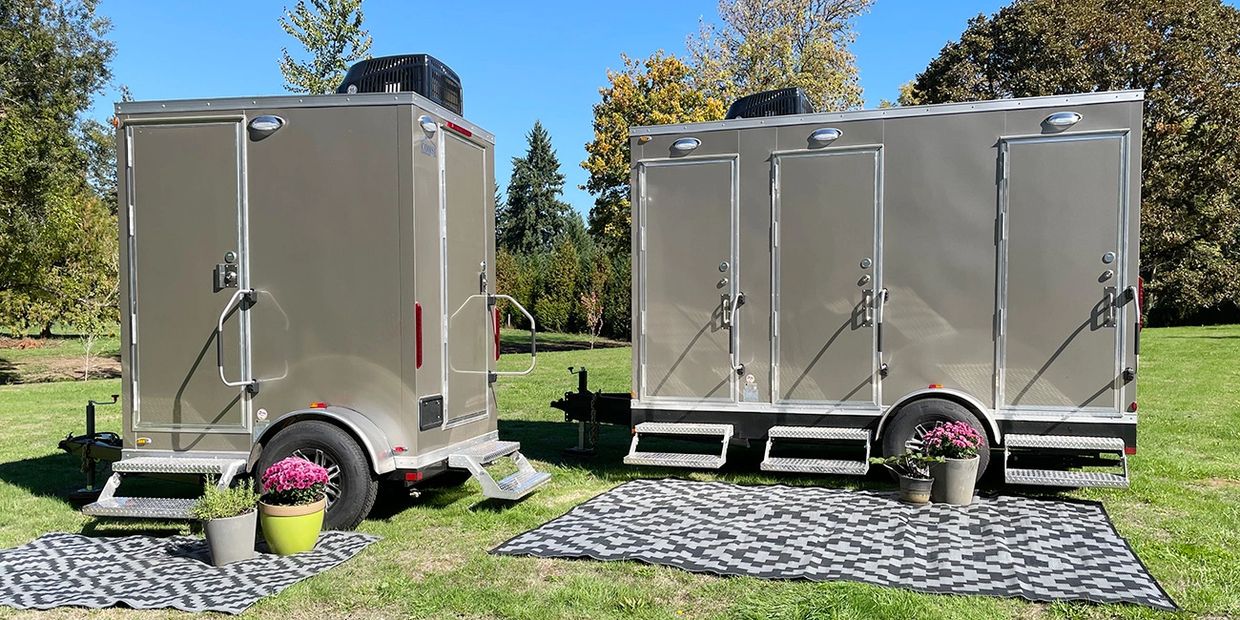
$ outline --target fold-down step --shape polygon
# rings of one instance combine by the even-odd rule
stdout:
[[[849,475],[865,475],[869,470],[870,443],[870,433],[867,429],[827,427],[788,426],[775,426],[769,429],[764,458],[760,468],[764,471]],[[771,452],[775,443],[780,440],[801,442],[820,441],[847,442],[859,442],[864,450],[864,457],[860,460],[821,458],[804,458],[772,457]]]
[[[550,480],[550,473],[537,471],[519,451],[520,444],[516,442],[495,440],[469,447],[448,456],[448,467],[468,470],[474,478],[478,480],[486,497],[513,501],[521,499]],[[509,458],[516,467],[518,471],[498,481],[487,471],[486,466],[504,457]]]
[[[733,426],[727,424],[642,422],[635,427],[629,454],[623,460],[624,464],[707,469],[719,469],[726,461],[728,445],[733,434]],[[639,441],[643,435],[688,436],[719,438],[721,445],[720,455],[706,454],[659,452],[638,452]]]

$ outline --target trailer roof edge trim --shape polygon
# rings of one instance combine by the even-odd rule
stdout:
[[[470,130],[475,135],[494,145],[495,139],[493,134],[438,104],[414,92],[392,93],[327,94],[321,95],[281,95],[257,97],[241,97],[130,102],[115,103],[115,111],[117,115],[128,114],[175,113],[225,111],[279,108],[297,108],[396,105],[415,105]]]
[[[1082,94],[1001,99],[977,102],[947,103],[924,106],[896,107],[881,109],[861,110],[752,118],[665,125],[630,127],[630,137],[638,136],[671,134],[694,130],[740,129],[797,125],[818,122],[866,120],[954,114],[984,111],[1049,108],[1070,105],[1081,105],[1125,101],[1144,101],[1144,90],[1124,90]]]

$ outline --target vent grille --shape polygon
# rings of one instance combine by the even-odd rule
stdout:
[[[415,92],[458,114],[463,114],[463,105],[461,84],[458,75],[441,62],[426,53],[375,58],[359,62],[351,67],[338,89],[337,93],[374,93]]]
[[[727,119],[777,116],[814,113],[814,108],[808,98],[800,88],[788,88],[757,93],[737,99],[729,108],[725,118]]]

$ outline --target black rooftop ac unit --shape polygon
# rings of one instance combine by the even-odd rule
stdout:
[[[729,107],[725,119],[764,117],[814,113],[813,106],[803,91],[799,88],[787,88],[753,94],[738,99]]]
[[[456,73],[440,61],[427,54],[412,54],[374,58],[358,62],[349,69],[337,93],[415,92],[457,114],[463,114],[461,82]]]

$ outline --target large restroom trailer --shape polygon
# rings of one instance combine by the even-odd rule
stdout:
[[[514,443],[498,440],[494,391],[499,348],[494,269],[494,137],[455,112],[397,84],[379,85],[390,92],[127,103],[118,104],[123,414],[120,457],[97,501],[83,508],[90,516],[185,517],[192,500],[117,496],[123,477],[142,474],[212,475],[221,486],[293,454],[324,465],[329,471],[327,528],[352,528],[370,511],[380,480],[417,484],[450,468],[472,472],[487,496],[517,500],[549,479],[533,469]],[[506,456],[516,463],[517,473],[497,482],[484,466]]]
[[[1142,92],[1125,91],[835,113],[795,114],[632,129],[633,303],[632,447],[626,464],[718,468],[726,461],[729,443],[766,442],[763,470],[864,475],[870,453],[895,454],[917,445],[920,435],[939,421],[964,419],[987,437],[981,469],[1001,454],[1008,483],[1060,486],[1127,486],[1127,458],[1136,448],[1140,282],[1138,275]],[[718,454],[642,451],[638,445],[654,434],[718,439]],[[781,456],[782,447],[800,443],[822,446],[822,455]],[[1081,462],[1114,466],[1119,472],[1078,469]],[[852,447],[850,458],[826,458],[841,444]]]

